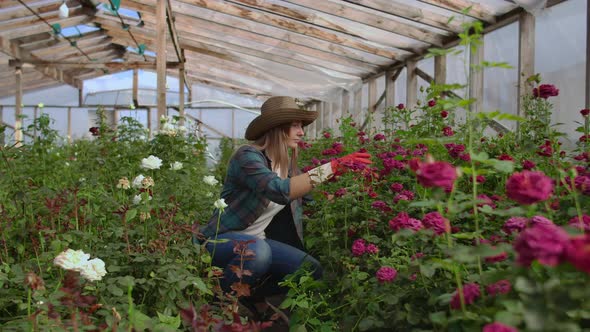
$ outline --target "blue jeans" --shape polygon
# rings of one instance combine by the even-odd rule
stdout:
[[[231,285],[240,280],[230,266],[242,266],[242,270],[250,271],[252,275],[242,275],[242,282],[249,284],[251,288],[251,295],[258,297],[269,296],[286,293],[287,289],[278,285],[287,275],[295,272],[303,265],[311,269],[315,279],[321,278],[323,271],[319,263],[315,258],[304,252],[287,244],[269,239],[260,239],[249,235],[232,232],[228,232],[217,235],[217,240],[230,240],[222,243],[207,243],[206,247],[209,252],[213,254],[212,261],[213,265],[224,268],[224,277],[221,281],[221,287],[226,292],[231,292]],[[236,252],[233,247],[240,248],[237,241],[248,241],[247,243],[241,242],[244,249],[250,250],[251,255],[244,255]]]

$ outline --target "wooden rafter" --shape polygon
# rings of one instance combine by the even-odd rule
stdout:
[[[396,16],[450,32],[459,33],[463,30],[459,20],[450,20],[451,17],[443,15],[430,11],[416,7],[409,6],[406,4],[393,0],[343,0],[349,3],[353,3],[359,5],[388,14]]]
[[[254,34],[266,36],[278,40],[308,47],[352,59],[381,66],[391,63],[391,60],[371,53],[343,46],[339,44],[311,37],[283,29],[223,13],[217,12],[194,6],[183,6],[179,8],[178,3],[173,2],[177,18],[184,17],[191,20],[198,19],[209,25],[219,24],[230,28],[234,30],[243,30]],[[145,4],[136,0],[121,0],[126,7],[138,10],[142,10],[142,14],[155,14],[154,7]]]
[[[467,15],[487,23],[494,23],[496,20],[494,15],[486,10],[481,4],[467,0],[418,0],[420,2],[436,6],[458,13],[462,13],[466,8],[471,8],[467,13]]]
[[[326,28],[320,27],[275,14],[249,8],[218,0],[184,0],[175,2],[177,10],[182,11],[182,7],[193,6],[198,6],[212,10],[232,15],[260,23],[277,27],[320,39],[339,44],[391,59],[400,59],[400,52],[393,49],[372,43],[355,36],[333,31]]]
[[[285,0],[287,2],[306,7],[310,9],[319,11],[346,19],[355,22],[361,23],[368,26],[373,27],[414,39],[425,43],[441,47],[446,36],[430,30],[407,24],[391,17],[387,17],[376,12],[370,12],[363,8],[340,1],[328,0],[321,1],[313,0]],[[254,0],[238,0],[241,2],[257,2]]]
[[[325,51],[279,39],[269,37],[252,32],[196,18],[183,15],[178,15],[177,21],[181,32],[185,33],[189,33],[207,38],[218,39],[223,39],[234,44],[243,45],[259,45],[264,48],[288,52],[293,52],[301,57],[306,57],[330,63],[353,67],[358,67],[368,71],[372,71],[376,70],[377,66],[368,62],[349,58]],[[143,17],[146,22],[152,22],[151,14],[145,14]]]

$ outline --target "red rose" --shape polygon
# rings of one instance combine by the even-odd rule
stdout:
[[[452,129],[453,128],[446,126],[448,127],[444,127],[442,131],[443,131],[443,135],[449,137],[454,135],[454,133]]]
[[[546,99],[553,96],[558,96],[559,92],[559,88],[558,90],[554,85],[548,84],[542,84],[537,88],[533,88],[533,93],[534,97]]]
[[[440,114],[442,118],[447,118],[448,116],[448,112],[446,110],[442,110]]]
[[[588,117],[590,113],[590,109],[582,109],[580,112],[582,116],[587,117]]]

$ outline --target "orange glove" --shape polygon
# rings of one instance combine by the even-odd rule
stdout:
[[[359,164],[366,165],[373,163],[369,158],[372,156],[368,153],[354,152],[354,153],[335,159],[331,161],[332,172],[335,174],[341,174],[345,172],[356,165],[361,165]]]

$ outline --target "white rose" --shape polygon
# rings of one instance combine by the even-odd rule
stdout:
[[[137,205],[138,204],[142,201],[141,195],[135,195],[133,199],[133,204]]]
[[[218,182],[215,178],[214,176],[210,175],[208,176],[204,176],[203,179],[204,182],[209,185],[214,186],[218,184]]]
[[[141,163],[141,167],[148,170],[159,169],[162,164],[162,160],[159,158],[152,155],[151,155],[147,158],[142,159]]]
[[[170,164],[170,169],[175,171],[178,170],[182,169],[183,168],[183,164],[180,162],[175,162]]]
[[[228,206],[225,202],[225,200],[223,199],[217,199],[219,200],[215,201],[214,206],[219,209],[222,210]]]
[[[83,270],[89,259],[90,255],[85,253],[81,250],[77,250],[75,251],[71,249],[67,249],[58,255],[54,260],[54,264],[66,270],[81,271]]]
[[[105,276],[107,272],[105,268],[105,262],[98,258],[93,259],[88,261],[84,268],[81,272],[81,275],[86,279],[90,281],[96,281],[100,280]]]
[[[132,182],[132,186],[135,188],[142,188],[142,181],[143,181],[145,177],[141,174],[137,176],[136,176]]]

